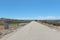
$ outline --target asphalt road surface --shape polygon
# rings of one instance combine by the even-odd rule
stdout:
[[[38,23],[34,21],[32,21],[32,22],[28,24],[23,27],[18,29],[17,31],[7,35],[0,40],[60,40],[60,32],[59,32],[54,29],[49,28],[49,27],[42,24]]]

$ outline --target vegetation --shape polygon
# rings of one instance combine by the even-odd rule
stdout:
[[[15,24],[24,23],[28,23],[34,20],[22,20],[12,19],[4,18],[0,18],[0,25],[3,25],[4,24],[4,20],[8,20],[8,23],[11,24]],[[60,26],[60,20],[36,20],[34,21],[39,21],[43,23],[54,24],[52,25]]]
[[[11,19],[4,18],[0,18],[0,30],[3,29],[4,29],[4,21],[7,20],[9,24],[9,28],[14,28],[21,23],[28,23],[32,20],[23,20]]]
[[[4,21],[7,20],[9,24],[13,24],[22,23],[27,23],[31,21],[32,20],[23,20],[11,19],[4,18],[0,18],[0,25],[4,24]]]
[[[57,26],[60,26],[60,20],[58,23],[58,20],[43,20],[42,22],[50,24]]]

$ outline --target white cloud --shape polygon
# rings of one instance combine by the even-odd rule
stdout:
[[[41,20],[49,20],[60,19],[60,17],[52,16],[40,16],[36,17],[32,17],[20,18],[9,18],[12,19],[19,19],[28,20],[26,19],[31,20],[36,20],[34,19]]]

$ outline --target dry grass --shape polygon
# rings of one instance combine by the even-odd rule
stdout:
[[[15,28],[17,25],[18,24],[9,24],[9,29]],[[4,25],[0,25],[0,31],[3,31],[4,29]]]
[[[2,25],[0,25],[0,31],[4,30],[4,26]]]

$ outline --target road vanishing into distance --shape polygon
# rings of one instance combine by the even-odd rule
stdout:
[[[32,21],[32,22],[28,24],[21,28],[18,28],[16,32],[15,30],[14,32],[9,34],[5,36],[1,39],[0,40],[60,40],[60,32],[54,29],[52,29],[47,26],[34,21]]]

